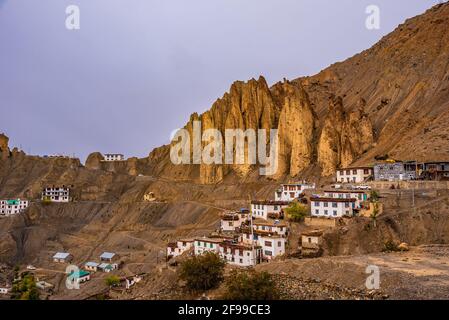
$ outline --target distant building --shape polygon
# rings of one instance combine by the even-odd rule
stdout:
[[[427,162],[423,164],[423,178],[429,180],[449,180],[449,162]]]
[[[98,270],[99,263],[93,262],[87,262],[86,264],[85,262],[84,269],[86,270],[94,272],[97,272]]]
[[[70,253],[64,252],[57,252],[53,257],[53,261],[59,263],[67,263],[71,261],[73,257]]]
[[[251,201],[251,209],[253,217],[267,220],[269,218],[283,218],[283,210],[289,206],[290,202],[286,201]]]
[[[242,230],[240,241],[245,244],[252,245],[260,246],[262,249],[262,256],[264,260],[270,260],[278,256],[285,254],[285,250],[286,238],[276,233],[267,231],[256,230],[251,232],[250,228]]]
[[[68,279],[72,280],[78,284],[86,282],[90,280],[90,273],[87,271],[83,270],[79,270],[71,273],[68,277]]]
[[[227,242],[219,243],[219,256],[229,264],[234,265],[241,267],[247,267],[254,266],[262,261],[262,246],[253,246],[246,244],[235,244]]]
[[[388,162],[386,163],[379,163],[374,166],[374,177],[376,181],[401,181],[410,180],[416,178],[415,172],[410,171],[406,171],[405,166],[403,162]]]
[[[115,261],[117,261],[118,257],[115,253],[109,252],[103,252],[100,256],[100,260],[103,262],[107,262],[111,263]]]
[[[104,157],[104,161],[110,162],[119,161],[124,161],[125,159],[124,155],[122,154],[105,154]]]
[[[319,255],[322,249],[322,244],[323,230],[313,230],[309,231],[306,231],[301,234],[301,247],[302,255],[304,256]]]
[[[193,239],[181,239],[177,241],[172,243],[169,243],[167,247],[167,257],[175,257],[181,255],[192,248],[195,240]]]
[[[67,203],[71,200],[70,195],[70,186],[66,186],[62,185],[64,186],[57,186],[47,187],[42,190],[42,194],[41,199],[43,200],[47,200],[53,202]]]
[[[106,263],[102,262],[104,263],[99,264],[97,268],[103,272],[108,273],[118,268],[116,264],[112,264]]]
[[[40,281],[36,282],[36,287],[41,290],[46,291],[51,291],[54,287],[54,285],[50,283],[43,281]]]
[[[255,220],[252,224],[255,231],[270,232],[275,233],[282,236],[287,236],[288,234],[288,225],[284,222],[277,220],[272,221],[266,220]]]
[[[0,285],[0,294],[3,295],[7,295],[11,292],[12,288],[10,285]]]
[[[241,211],[237,212],[232,212],[226,213],[222,216],[220,224],[220,230],[224,232],[234,232],[238,230],[242,225],[243,224],[249,221],[249,213],[246,211]]]
[[[29,201],[25,200],[18,199],[15,199],[11,200],[0,200],[0,215],[7,216],[18,214],[23,212],[29,205]]]
[[[362,202],[369,200],[368,199],[368,195],[367,193],[363,191],[351,190],[346,190],[336,189],[334,190],[325,190],[324,192],[324,196],[328,198],[345,199],[356,199],[355,206],[353,207],[360,210]]]
[[[278,189],[275,193],[275,200],[278,201],[287,201],[289,202],[294,200],[301,196],[304,192],[305,190],[310,189],[315,189],[315,184],[311,184],[304,182],[300,183],[290,184],[282,184],[280,189]]]
[[[338,169],[336,173],[336,178],[337,182],[344,183],[361,183],[366,181],[372,178],[373,176],[373,168],[371,167],[350,167],[346,168]]]
[[[219,244],[223,242],[225,240],[222,238],[208,238],[204,237],[202,238],[196,238],[194,242],[194,254],[196,255],[200,255],[206,252],[214,252],[218,253],[219,251]]]
[[[311,216],[317,217],[338,218],[345,216],[354,216],[354,211],[356,204],[357,199],[342,199],[322,197],[311,197]]]

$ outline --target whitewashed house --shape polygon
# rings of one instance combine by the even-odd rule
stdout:
[[[255,231],[269,232],[278,234],[282,236],[287,236],[288,234],[288,226],[285,222],[277,220],[266,220],[256,219],[252,224]]]
[[[241,212],[233,212],[224,214],[221,219],[220,226],[220,230],[223,232],[233,232],[237,230],[239,228],[245,223],[249,221],[249,213],[240,211]]]
[[[229,264],[241,267],[247,267],[254,266],[261,262],[262,254],[262,248],[259,246],[254,246],[254,249],[251,245],[245,244],[233,244],[229,242],[224,242],[219,244],[219,256]]]
[[[53,261],[59,263],[68,263],[72,260],[73,256],[69,253],[65,252],[57,252],[53,257]]]
[[[181,255],[192,248],[194,244],[195,239],[181,239],[177,241],[172,243],[169,243],[167,247],[167,257],[175,257]]]
[[[343,199],[323,197],[311,197],[311,216],[315,217],[338,218],[345,216],[353,216],[356,202],[356,199]]]
[[[336,178],[337,182],[344,183],[361,183],[373,178],[374,174],[374,172],[373,167],[349,167],[351,168],[346,168],[338,169],[336,173]]]
[[[13,199],[11,200],[0,200],[0,215],[7,216],[18,214],[23,212],[29,205],[29,200]]]
[[[290,202],[298,198],[303,194],[305,190],[310,189],[315,189],[315,184],[308,183],[306,182],[301,182],[303,183],[287,184],[282,184],[280,189],[278,189],[275,193],[275,200],[278,201],[285,201]]]
[[[7,295],[11,292],[12,288],[10,285],[1,285],[0,288],[0,294],[3,295]]]
[[[109,162],[120,161],[124,161],[125,159],[124,155],[122,154],[105,154],[104,157],[104,161]]]
[[[70,195],[70,186],[66,186],[62,185],[64,186],[57,186],[47,187],[42,190],[41,200],[45,201],[44,200],[53,202],[66,203],[70,201],[71,200]]]
[[[110,263],[114,262],[118,260],[118,255],[112,252],[103,252],[100,256],[100,261],[104,262],[108,262]]]
[[[194,254],[196,255],[200,255],[206,252],[214,252],[218,253],[219,251],[219,245],[225,240],[222,238],[208,238],[205,237],[201,238],[196,238],[194,242]]]
[[[290,202],[286,201],[252,201],[251,206],[252,216],[255,218],[259,218],[267,220],[269,218],[283,218],[283,210],[289,206]]]
[[[97,268],[101,271],[107,273],[112,272],[113,270],[117,269],[117,264],[112,264],[104,262],[100,264],[99,264]]]
[[[68,279],[76,283],[80,284],[86,282],[90,280],[90,273],[87,271],[83,270],[79,270],[73,272],[68,275]]]
[[[247,229],[242,231],[240,242],[250,245],[254,244],[262,248],[262,256],[264,260],[270,260],[278,256],[285,254],[286,238],[278,234],[270,232],[262,231],[252,231]]]
[[[324,196],[328,198],[345,199],[356,199],[354,208],[356,209],[360,209],[363,202],[367,201],[368,199],[368,195],[367,193],[363,191],[353,190],[343,190],[338,189],[334,190],[325,190],[324,192]]]

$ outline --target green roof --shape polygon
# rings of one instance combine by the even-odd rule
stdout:
[[[8,205],[19,205],[20,203],[20,201],[18,200],[8,200],[6,201]]]

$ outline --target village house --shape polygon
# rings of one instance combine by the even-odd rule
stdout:
[[[58,186],[47,187],[42,190],[42,194],[41,199],[42,200],[54,202],[61,202],[66,203],[70,201],[70,187],[68,186],[64,186],[64,185],[60,187]]]
[[[311,197],[311,216],[317,217],[338,218],[345,216],[354,216],[354,211],[355,207],[356,199],[341,199],[325,197]]]
[[[204,238],[199,238],[195,239],[194,244],[194,254],[196,255],[200,255],[206,252],[214,252],[218,253],[219,251],[219,244],[223,242],[225,240],[222,238],[210,238],[202,237]]]
[[[342,168],[337,170],[336,175],[336,181],[342,183],[362,183],[369,180],[370,179],[372,179],[373,175],[373,168],[371,167],[349,167],[347,168]]]
[[[343,190],[339,189],[337,190],[325,190],[324,192],[324,196],[328,198],[345,199],[354,199],[356,200],[354,208],[357,209],[361,209],[362,205],[362,203],[368,200],[368,195],[367,193],[363,191],[351,190]]]
[[[99,264],[97,268],[101,271],[107,273],[108,273],[116,269],[117,267],[117,265],[115,264],[111,264],[103,262],[104,263]]]
[[[309,231],[306,231],[301,234],[301,242],[302,254],[305,256],[318,254],[321,250],[322,242],[323,230],[313,230]]]
[[[3,295],[7,295],[11,292],[12,288],[10,285],[4,284],[5,285],[0,285],[0,294]]]
[[[125,160],[125,158],[123,154],[105,154],[104,157],[104,161],[108,162],[123,161]]]
[[[288,225],[284,222],[282,222],[278,220],[266,220],[256,219],[252,224],[255,231],[266,231],[278,234],[282,236],[287,236],[288,234]]]
[[[222,216],[220,224],[220,230],[223,232],[234,232],[244,224],[249,221],[249,212],[240,210],[242,211],[236,212],[232,212],[226,213]]]
[[[403,162],[388,162],[384,163],[379,163],[374,166],[374,179],[377,181],[401,181],[410,180],[416,177],[413,173],[409,172],[407,173]]]
[[[73,256],[69,253],[65,252],[57,252],[53,257],[53,261],[57,263],[68,263],[72,260]]]
[[[286,201],[251,201],[251,210],[253,218],[260,218],[266,220],[269,218],[274,218],[276,219],[283,218],[283,210],[289,206],[290,202]]]
[[[445,180],[449,180],[449,162],[427,162],[422,164],[423,166],[423,178],[429,180],[438,180],[436,181]]]
[[[134,275],[134,276],[127,277],[120,279],[121,285],[125,287],[125,289],[129,289],[133,286],[138,283],[143,279],[142,276],[138,275]]]
[[[100,261],[104,262],[108,262],[110,263],[114,262],[118,260],[118,255],[114,254],[116,253],[108,252],[103,252],[100,256]]]
[[[287,184],[282,184],[280,189],[278,189],[275,193],[275,200],[278,201],[285,201],[290,202],[298,198],[303,194],[305,190],[310,189],[315,189],[315,184],[305,183],[307,182],[301,182],[303,183]]]
[[[169,243],[167,247],[167,257],[175,257],[181,255],[192,248],[195,240],[193,239],[181,239],[176,242],[170,243]]]
[[[80,284],[86,282],[90,280],[90,273],[87,271],[83,270],[79,270],[71,273],[70,274],[68,277],[68,279],[72,280],[76,283]]]
[[[265,231],[261,231],[259,230],[251,232],[251,229],[242,230],[240,241],[245,244],[261,246],[262,250],[262,256],[264,260],[270,260],[278,256],[285,254],[286,238],[276,233]]]
[[[11,200],[0,200],[0,215],[8,216],[18,214],[23,212],[29,205],[29,201],[25,200],[18,199],[15,199]]]
[[[254,249],[251,245],[243,244],[235,244],[228,242],[224,242],[219,245],[219,256],[229,264],[241,267],[247,267],[254,266],[261,262],[262,254],[262,248],[259,246],[254,246]]]
[[[45,281],[38,281],[37,280],[36,285],[37,288],[46,292],[51,291],[54,287],[54,285]]]
[[[99,263],[93,262],[87,262],[86,264],[85,262],[84,269],[88,271],[97,272],[98,270]]]

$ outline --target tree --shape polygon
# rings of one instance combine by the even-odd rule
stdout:
[[[52,202],[51,198],[48,196],[44,196],[46,197],[43,197],[42,201],[42,205],[47,206],[51,204]]]
[[[291,221],[296,222],[300,222],[304,220],[308,213],[307,207],[300,203],[296,201],[293,201],[285,210],[287,214],[288,219]]]
[[[379,193],[377,191],[373,190],[370,193],[370,198],[371,202],[378,202],[379,200]]]
[[[226,300],[274,300],[279,299],[279,295],[278,290],[270,274],[266,272],[246,271],[234,271],[226,280],[225,284],[226,288],[226,291],[223,298]]]
[[[12,299],[19,300],[39,300],[39,291],[37,290],[35,280],[33,274],[23,273],[21,280],[15,282],[12,288]]]
[[[217,287],[223,279],[225,263],[219,256],[217,253],[207,252],[202,255],[193,257],[181,263],[179,274],[179,278],[185,281],[188,288],[193,291],[208,290]]]
[[[373,211],[370,216],[370,219],[371,217],[373,223],[373,227],[376,228],[377,226],[377,219],[379,212],[378,203],[373,203]]]
[[[111,275],[105,279],[106,284],[110,287],[114,287],[119,285],[120,283],[120,279],[119,277],[115,275]]]

